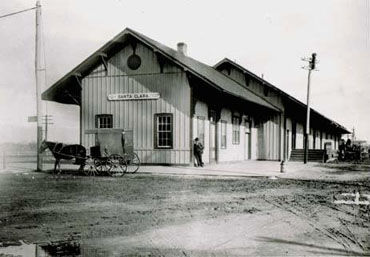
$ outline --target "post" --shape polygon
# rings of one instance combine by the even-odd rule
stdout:
[[[307,95],[307,108],[306,121],[306,125],[304,143],[304,150],[305,148],[304,155],[304,163],[306,164],[308,160],[309,139],[310,125],[310,104],[309,100],[310,96],[310,85],[311,69],[309,69],[308,76]]]
[[[36,96],[37,118],[37,171],[41,171],[42,169],[42,161],[41,154],[39,151],[41,145],[42,137],[42,111],[41,92],[40,69],[40,55],[41,51],[40,30],[40,24],[41,8],[40,1],[36,1],[36,24],[35,47],[35,67],[36,89]]]
[[[46,119],[45,128],[45,139],[47,142],[48,128],[48,119],[47,121]],[[47,119],[47,117],[45,118]]]
[[[303,67],[304,69],[308,69],[308,76],[307,95],[307,109],[306,122],[306,126],[304,138],[304,164],[306,164],[308,160],[309,139],[310,127],[310,83],[311,71],[315,69],[316,63],[316,53],[312,53],[312,57],[308,59],[304,58],[301,60],[308,61],[309,61],[309,66],[307,67]]]

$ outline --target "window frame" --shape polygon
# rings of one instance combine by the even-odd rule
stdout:
[[[157,113],[155,114],[154,115],[154,131],[153,129],[154,135],[154,149],[173,149],[174,140],[173,139],[174,135],[173,134],[173,129],[174,125],[173,114],[171,113]],[[170,119],[170,129],[168,132],[167,130],[158,132],[158,128],[159,124],[158,124],[160,116],[161,117],[169,117]],[[170,142],[170,144],[165,146],[159,145],[158,138],[159,133],[162,133],[170,133],[170,138],[169,136]]]
[[[227,149],[227,121],[225,120],[221,120],[221,145],[221,149]],[[223,138],[224,137],[226,138]]]
[[[209,115],[208,113],[209,122],[212,123],[216,124],[217,122],[217,111],[214,109],[209,109]]]
[[[233,115],[232,118],[232,144],[235,145],[239,145],[240,143],[240,120],[241,120],[239,116]]]
[[[95,116],[95,128],[100,129],[113,128],[113,115],[111,114],[98,114],[96,115]],[[108,119],[109,122],[109,119],[111,124],[108,123],[110,122],[102,123],[101,120],[102,119]],[[104,124],[104,126],[100,126],[102,125],[100,124]],[[112,125],[110,126],[106,126],[108,125]],[[105,125],[106,123],[107,125]]]
[[[247,117],[244,121],[245,133],[251,134],[251,125],[252,123],[250,119],[248,118]]]

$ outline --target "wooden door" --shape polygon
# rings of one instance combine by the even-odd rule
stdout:
[[[244,159],[247,160],[251,159],[251,133],[250,122],[249,120],[245,120],[245,131],[244,154]]]
[[[209,136],[210,134],[209,144],[210,162],[211,163],[217,162],[216,161],[216,124],[212,122],[210,122],[210,131]]]
[[[292,125],[292,143],[291,141],[292,145],[292,149],[296,149],[296,127],[297,127],[295,122],[293,122]]]
[[[209,162],[212,163],[213,163],[217,162],[217,130],[216,126],[217,118],[217,112],[214,110],[210,110],[209,115],[209,154],[210,154],[209,158]]]

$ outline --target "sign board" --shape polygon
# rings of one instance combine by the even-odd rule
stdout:
[[[111,101],[133,100],[147,100],[158,99],[160,98],[160,94],[156,92],[152,92],[148,93],[127,93],[109,94],[108,96],[108,100]]]
[[[37,122],[37,116],[29,116],[28,118],[28,122]]]

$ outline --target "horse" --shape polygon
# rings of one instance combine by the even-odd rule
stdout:
[[[70,160],[74,158],[75,158],[75,160],[74,164],[79,164],[80,166],[79,170],[83,170],[84,166],[85,166],[86,156],[86,148],[81,145],[77,144],[67,145],[62,143],[47,141],[44,140],[41,144],[40,147],[39,152],[41,153],[47,149],[49,149],[52,153],[55,159],[54,172],[55,174],[58,165],[58,170],[59,170],[58,174],[61,173],[60,161],[61,159]]]

